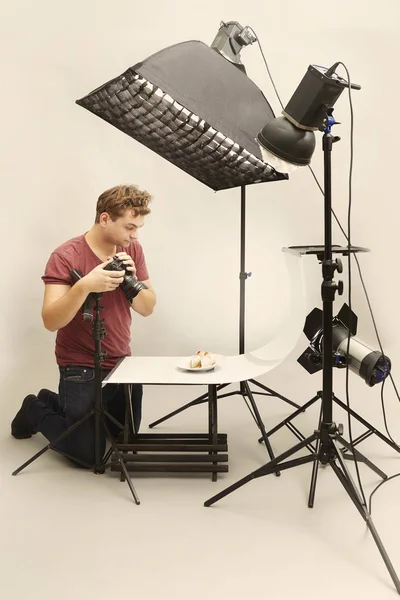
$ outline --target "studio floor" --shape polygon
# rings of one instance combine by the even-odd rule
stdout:
[[[6,414],[0,440],[1,480],[1,573],[0,582],[2,597],[11,600],[72,600],[84,600],[113,598],[174,599],[234,598],[311,599],[395,598],[397,593],[376,546],[361,517],[330,468],[320,468],[314,509],[307,508],[311,464],[286,471],[279,477],[269,475],[252,481],[208,509],[203,506],[204,501],[268,461],[265,448],[257,442],[258,430],[240,396],[219,400],[219,430],[228,433],[230,471],[214,482],[206,475],[134,475],[133,482],[141,501],[140,507],[134,504],[127,484],[120,482],[117,474],[96,475],[70,466],[63,457],[49,451],[15,478],[10,473],[43,446],[44,440],[39,434],[28,440],[17,441],[10,437]],[[399,515],[400,477],[383,486],[373,499],[372,515],[379,534],[396,569],[400,574]],[[155,418],[193,398],[199,387],[146,387],[143,429]],[[400,455],[373,436],[360,445],[359,449],[390,475],[400,471]],[[207,412],[205,406],[198,406],[163,424],[157,431],[203,431],[207,424]],[[263,398],[257,400],[268,430],[292,411],[280,400]],[[283,452],[297,441],[286,428],[270,438],[275,452]],[[316,426],[318,409],[316,405],[298,419],[298,427],[308,436]],[[360,468],[367,497],[381,480],[362,464]]]

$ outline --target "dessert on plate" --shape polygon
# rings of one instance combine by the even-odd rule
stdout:
[[[202,350],[198,350],[197,353],[190,358],[190,368],[201,368],[213,366],[217,362],[213,356],[210,352]]]

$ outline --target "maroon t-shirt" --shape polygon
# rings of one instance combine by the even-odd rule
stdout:
[[[130,343],[131,308],[123,291],[119,288],[110,292],[105,292],[100,299],[100,306],[104,307],[100,314],[106,330],[106,334],[101,343],[102,350],[107,353],[102,365],[103,369],[112,369],[120,358],[131,354]],[[74,285],[69,272],[74,269],[80,270],[84,276],[103,262],[93,252],[86,241],[83,234],[64,243],[52,253],[46,266],[45,273],[42,279],[45,284],[53,284]],[[57,362],[60,366],[73,365],[94,366],[94,341],[92,337],[92,323],[83,321],[82,311],[80,309],[70,323],[57,331],[55,351]],[[132,257],[136,267],[136,276],[141,281],[149,279],[142,247],[136,239],[128,248],[117,248],[116,252],[124,251]]]

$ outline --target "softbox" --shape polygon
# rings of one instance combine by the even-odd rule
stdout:
[[[274,118],[274,114],[264,95],[246,74],[201,41],[188,41],[165,48],[133,66],[119,76],[106,83],[76,102],[80,105],[135,139],[215,191],[250,184],[287,179],[287,175],[278,173],[262,161],[261,152],[255,140],[256,135],[266,123]]]

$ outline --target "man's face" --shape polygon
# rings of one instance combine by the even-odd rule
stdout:
[[[107,240],[117,246],[126,247],[134,240],[138,238],[138,231],[144,224],[144,216],[134,216],[133,211],[127,210],[124,215],[118,218],[114,222],[107,213],[103,213],[101,220],[104,224],[104,232]]]

